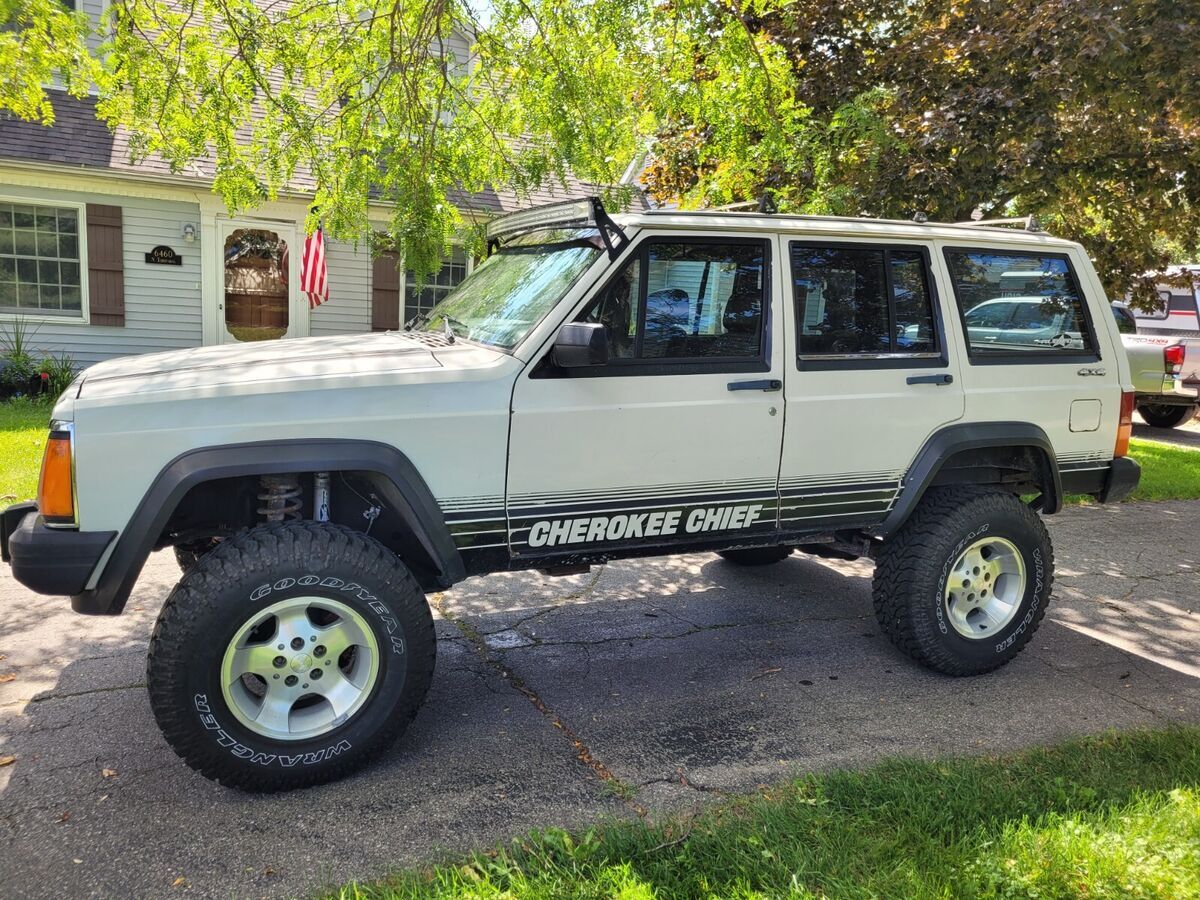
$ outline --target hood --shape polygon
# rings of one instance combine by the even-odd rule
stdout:
[[[220,387],[329,378],[383,374],[420,369],[437,369],[442,366],[422,339],[395,332],[378,333],[233,344],[130,356],[99,363],[87,369],[81,376],[78,397],[84,399],[123,394]]]

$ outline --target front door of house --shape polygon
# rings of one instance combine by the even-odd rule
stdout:
[[[299,299],[302,295],[298,288],[302,248],[297,240],[298,231],[293,223],[257,220],[227,220],[219,223],[223,273],[218,297],[217,334],[219,342],[254,342],[299,336],[306,333],[306,308],[302,309]]]

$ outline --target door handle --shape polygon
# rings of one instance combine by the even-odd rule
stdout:
[[[953,375],[946,373],[941,374],[913,375],[907,377],[906,383],[910,385],[919,384],[924,384],[947,385],[953,383]]]
[[[728,383],[728,391],[761,391],[765,392],[782,390],[782,381],[777,379],[763,379]]]

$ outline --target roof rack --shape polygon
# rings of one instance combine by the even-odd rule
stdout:
[[[974,227],[978,226],[985,227],[1019,227],[1026,231],[1036,233],[1044,232],[1044,229],[1033,214],[1022,217],[1014,217],[987,219],[982,219],[953,223],[959,226]]]

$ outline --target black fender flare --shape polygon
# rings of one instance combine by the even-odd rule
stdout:
[[[1050,482],[1041,511],[1051,515],[1061,510],[1063,493],[1057,458],[1050,440],[1043,429],[1032,423],[1014,422],[955,423],[934,433],[925,443],[905,476],[902,489],[892,510],[874,533],[883,539],[900,528],[912,513],[946,461],[959,452],[988,447],[1032,447],[1043,451],[1048,462]]]
[[[414,539],[415,562],[432,572],[432,582],[437,589],[447,588],[466,576],[463,562],[432,492],[410,459],[395,447],[379,442],[342,439],[306,439],[233,444],[186,451],[166,465],[158,474],[119,536],[94,588],[71,597],[74,611],[87,614],[120,614],[156,541],[183,497],[194,487],[207,481],[238,476],[326,471],[363,471],[382,475],[383,500],[402,518]]]

